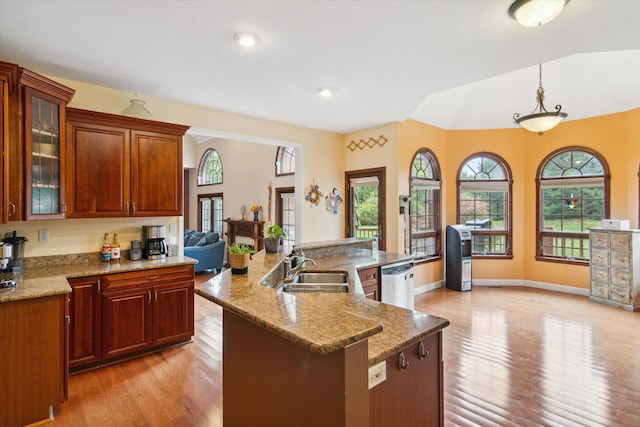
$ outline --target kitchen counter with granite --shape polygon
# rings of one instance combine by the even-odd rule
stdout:
[[[321,270],[343,270],[349,273],[351,293],[288,293],[276,291],[273,286],[273,280],[269,280],[282,267],[283,254],[267,254],[263,251],[256,254],[250,264],[247,274],[235,275],[226,270],[196,288],[196,293],[249,320],[315,353],[326,354],[364,339],[368,339],[368,363],[372,366],[403,348],[448,326],[448,320],[431,315],[394,306],[365,298],[359,282],[357,271],[365,268],[384,265],[413,258],[405,255],[359,248],[354,248],[345,253],[326,251],[324,257],[310,256],[314,248],[304,248],[308,256],[315,260],[316,266],[307,263],[306,271]]]
[[[14,287],[0,289],[0,303],[67,293],[71,292],[71,288],[66,278],[92,276],[168,267],[195,264],[196,260],[183,256],[177,256],[156,260],[139,260],[135,261],[125,260],[110,263],[96,262],[44,266],[40,267],[30,267],[19,273],[1,273],[0,278],[16,280],[16,286]]]

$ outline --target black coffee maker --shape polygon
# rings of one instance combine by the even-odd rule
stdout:
[[[167,249],[165,242],[165,226],[161,225],[153,225],[149,226],[143,226],[143,240],[145,241],[144,256],[148,259],[161,259],[166,257]]]

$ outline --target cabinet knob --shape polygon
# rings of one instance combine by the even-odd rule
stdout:
[[[409,366],[409,362],[407,361],[403,352],[400,352],[398,358],[398,367],[400,371],[404,370],[405,369]]]
[[[425,349],[424,343],[422,342],[421,341],[418,345],[418,356],[420,360],[429,356],[429,351]]]

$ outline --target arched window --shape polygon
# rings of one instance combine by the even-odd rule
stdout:
[[[208,149],[203,155],[199,164],[198,177],[198,185],[219,184],[223,182],[223,172],[222,163],[218,152],[214,149]]]
[[[275,166],[276,164],[276,176],[290,175],[295,173],[295,156],[294,147],[280,146],[277,151]]]
[[[427,259],[439,259],[441,255],[441,176],[439,164],[434,154],[430,150],[423,148],[418,151],[414,157],[411,164],[410,189],[411,201],[409,205],[409,212],[410,216],[409,227],[408,252]]]
[[[478,153],[471,156],[464,161],[458,173],[458,208],[458,223],[468,226],[471,230],[472,238],[472,255],[497,258],[512,257],[512,198],[511,193],[512,181],[510,167],[500,156],[490,153]]]
[[[607,163],[598,153],[583,147],[568,147],[554,152],[545,158],[538,169],[537,180],[538,191],[537,252],[537,259],[569,262],[588,263],[589,255],[589,228],[601,226],[601,220],[609,216],[609,175]]]

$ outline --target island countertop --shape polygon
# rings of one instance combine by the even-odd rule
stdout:
[[[326,354],[364,339],[368,339],[368,357],[370,366],[380,362],[396,352],[448,326],[448,320],[435,316],[394,306],[365,298],[359,282],[357,270],[387,264],[412,258],[401,254],[358,250],[351,254],[316,258],[316,267],[309,264],[307,270],[344,270],[349,273],[351,293],[284,293],[263,284],[265,277],[279,265],[285,256],[281,254],[267,254],[263,251],[256,254],[250,264],[247,274],[235,275],[226,270],[196,288],[196,293],[249,320],[313,352]]]
[[[135,261],[125,260],[107,263],[97,262],[74,264],[68,264],[26,269],[19,273],[5,273],[0,275],[1,278],[13,279],[17,282],[15,287],[0,289],[0,303],[67,293],[71,292],[71,288],[66,278],[93,276],[175,266],[193,264],[198,261],[184,256],[178,256],[155,260],[148,260],[144,259]]]

